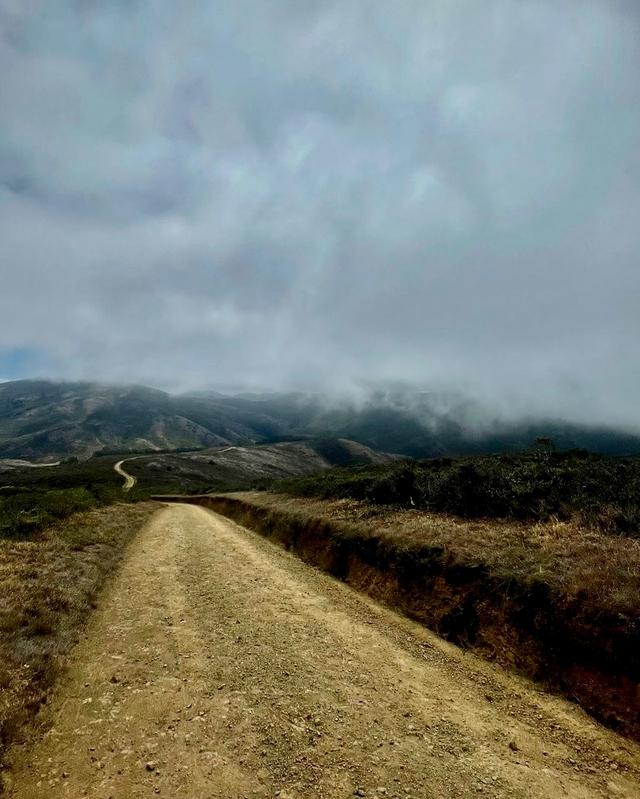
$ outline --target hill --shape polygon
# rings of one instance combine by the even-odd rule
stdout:
[[[126,470],[138,479],[135,489],[123,495],[121,476],[113,470],[121,455],[99,455],[80,461],[71,460],[51,468],[36,468],[19,461],[0,462],[0,538],[29,536],[74,513],[118,501],[141,500],[158,493],[172,494],[245,489],[284,478],[301,478],[338,466],[359,466],[380,468],[395,461],[396,456],[375,452],[354,442],[343,440],[312,439],[307,441],[253,446],[237,446],[191,453],[158,453],[134,456],[126,461]]]
[[[203,396],[174,396],[162,391],[140,386],[111,386],[92,383],[56,383],[45,381],[17,381],[0,384],[0,458],[48,459],[73,455],[84,459],[95,453],[202,449],[207,447],[253,443],[289,435],[298,418],[292,403],[279,407],[282,399],[264,403],[229,397]]]
[[[210,490],[217,491],[252,487],[279,479],[310,476],[336,467],[368,466],[379,467],[393,463],[399,456],[377,452],[355,442],[342,439],[308,439],[310,440],[250,446],[234,446],[199,452],[136,457],[127,462],[126,470],[139,479],[136,493],[187,492]]]
[[[0,384],[0,459],[47,461],[74,456],[82,459],[97,453],[184,451],[270,443],[307,439],[347,439],[379,451],[394,452],[416,458],[481,453],[522,451],[537,437],[550,437],[560,449],[582,448],[613,455],[640,454],[640,435],[614,429],[574,424],[567,420],[525,419],[516,422],[493,419],[486,410],[458,396],[406,391],[373,391],[359,403],[296,393],[282,394],[251,394],[228,396],[211,391],[177,395],[142,386],[116,386],[85,382],[67,383],[23,380]]]

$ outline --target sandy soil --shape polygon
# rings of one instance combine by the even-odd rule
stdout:
[[[59,466],[61,462],[59,461],[44,463],[35,463],[21,459],[6,459],[2,458],[0,461],[0,472],[23,468],[43,468]]]
[[[49,797],[190,797],[310,799],[322,797],[501,797],[505,799],[621,797],[640,796],[640,747],[600,727],[572,705],[447,644],[415,624],[374,603],[226,519],[195,506],[175,505],[162,509],[136,539],[121,570],[107,590],[50,708],[50,731],[16,756],[11,770],[14,799]]]
[[[135,486],[137,482],[137,478],[128,473],[124,470],[123,465],[127,460],[133,460],[131,459],[124,459],[126,460],[121,460],[114,465],[114,470],[121,476],[125,479],[125,483],[123,485],[123,491],[128,491]]]

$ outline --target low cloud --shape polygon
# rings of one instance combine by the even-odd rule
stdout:
[[[346,392],[388,380],[458,391],[479,399],[506,415],[541,413],[638,428],[638,392],[640,205],[640,15],[635,4],[611,0],[557,3],[550,0],[450,0],[371,5],[363,0],[185,2],[0,1],[0,348],[37,353],[38,372],[60,377],[136,381],[174,388],[219,385]]]

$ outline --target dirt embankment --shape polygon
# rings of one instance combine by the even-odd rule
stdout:
[[[185,500],[209,507],[296,552],[303,559],[373,597],[399,609],[454,642],[542,682],[545,687],[569,697],[605,724],[632,737],[640,738],[640,618],[629,605],[629,595],[638,600],[632,586],[640,582],[640,575],[631,562],[639,553],[637,542],[584,535],[566,525],[529,528],[492,522],[466,523],[429,514],[407,513],[373,515],[362,503],[306,500],[261,493],[240,493],[231,495],[193,497]]]
[[[50,732],[13,756],[6,771],[10,798],[21,799],[184,797],[280,799],[470,799],[636,799],[640,783],[640,747],[595,723],[576,707],[533,688],[531,684],[445,642],[421,626],[368,599],[259,536],[203,508],[181,504],[162,509],[131,543],[122,567],[101,600],[50,705]]]

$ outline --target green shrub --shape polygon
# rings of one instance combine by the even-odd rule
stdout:
[[[24,492],[20,492],[10,496],[0,497],[0,537],[11,538],[27,538],[39,532],[48,526],[77,512],[84,511],[103,503],[90,491],[84,488],[72,488]]]
[[[537,520],[578,518],[582,522],[612,534],[635,536],[640,535],[640,458],[614,458],[591,454],[581,450],[562,453],[539,447],[534,452],[517,455],[417,461],[406,461],[386,466],[334,469],[317,476],[286,480],[270,487],[299,496],[364,499],[373,503],[427,509],[468,517],[512,518],[526,520]]]

